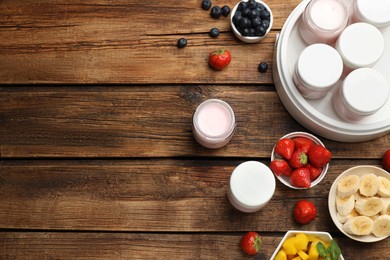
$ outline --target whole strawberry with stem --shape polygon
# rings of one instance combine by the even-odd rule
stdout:
[[[209,65],[213,68],[217,70],[222,70],[228,66],[230,64],[231,60],[231,54],[228,50],[222,49],[220,50],[214,51],[209,53]]]
[[[307,168],[303,167],[304,168],[299,168],[293,171],[290,177],[291,184],[296,187],[301,188],[310,188],[311,184],[310,176],[310,172]]]
[[[307,154],[307,153],[309,150],[314,144],[314,143],[311,139],[304,137],[297,137],[293,139],[295,144],[295,148],[297,151],[297,149],[301,150]]]
[[[308,159],[306,153],[302,150],[299,149],[294,151],[290,159],[289,158],[289,163],[292,167],[296,169],[299,168],[303,167],[308,164]]]
[[[330,151],[321,145],[317,144],[314,144],[309,150],[307,154],[310,164],[315,167],[319,168],[323,167],[328,163],[329,163],[332,157],[332,155]]]
[[[292,168],[290,166],[288,162],[283,159],[274,159],[270,164],[270,168],[275,175],[279,176],[283,175],[288,176],[290,176],[292,172]]]
[[[279,140],[278,141],[276,144],[274,149],[275,153],[279,155],[288,160],[290,159],[293,153],[295,148],[295,144],[293,140],[289,138],[283,138]]]
[[[249,232],[247,232],[242,238],[240,242],[240,246],[243,251],[247,254],[250,255],[254,255],[258,254],[261,249],[262,243],[262,241],[260,236],[258,233],[251,231]]]

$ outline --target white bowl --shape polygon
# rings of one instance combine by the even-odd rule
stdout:
[[[242,36],[240,32],[238,31],[233,23],[233,17],[236,12],[237,9],[240,2],[248,2],[248,0],[243,0],[238,3],[235,6],[232,10],[230,16],[230,22],[233,32],[236,36],[238,38],[242,41],[248,43],[255,43],[265,38],[270,31],[272,27],[273,23],[273,14],[270,7],[267,4],[260,0],[256,0],[256,2],[261,3],[270,13],[270,24],[264,36],[257,36],[253,37],[249,36]]]
[[[316,144],[318,144],[324,147],[326,146],[318,139],[318,138],[311,134],[304,132],[293,132],[286,135],[281,138],[290,138],[292,139],[298,137],[303,137],[307,138],[311,140]],[[291,188],[296,189],[305,189],[307,188],[302,188],[296,187],[291,184],[290,177],[282,175],[279,176],[275,175],[279,180],[281,182],[285,185]],[[311,184],[310,188],[311,188],[317,185],[325,176],[328,170],[329,164],[329,163],[324,166],[322,171],[320,175],[315,180],[311,182]],[[275,153],[275,145],[271,153],[271,162],[275,159],[279,159],[283,157],[281,157]]]
[[[390,173],[381,168],[375,166],[365,165],[360,165],[362,166],[357,166],[350,168],[339,175],[333,183],[329,192],[328,201],[328,206],[331,217],[334,223],[340,231],[350,238],[357,241],[370,243],[371,242],[375,242],[388,238],[384,237],[379,238],[373,235],[369,235],[361,236],[353,235],[346,233],[343,229],[343,224],[339,222],[337,218],[336,199],[337,186],[339,181],[344,177],[352,174],[356,175],[361,176],[368,173],[372,173],[378,176],[382,176],[386,178],[390,179]]]
[[[315,231],[306,231],[292,230],[287,232],[281,241],[271,257],[270,260],[274,260],[276,255],[282,247],[283,244],[286,239],[292,237],[296,235],[296,234],[303,233],[307,235],[312,235],[316,236],[325,242],[328,243],[332,240],[332,236],[327,232]],[[339,260],[344,260],[344,258],[341,254]]]

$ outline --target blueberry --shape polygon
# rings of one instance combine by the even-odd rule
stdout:
[[[259,3],[256,8],[257,9],[259,13],[264,10],[265,10],[265,9],[264,5],[263,5]]]
[[[258,71],[261,73],[265,73],[268,69],[268,64],[265,62],[261,62],[258,66]]]
[[[209,33],[210,36],[214,38],[219,36],[219,29],[217,28],[212,28]]]
[[[179,48],[183,48],[186,47],[187,43],[187,40],[184,38],[180,38],[178,41],[177,45]]]
[[[240,11],[236,11],[233,17],[233,22],[234,24],[238,24],[239,20],[243,17],[242,16]]]
[[[270,25],[270,21],[266,20],[262,20],[261,22],[261,26],[265,28],[267,30],[268,29]]]
[[[255,29],[253,28],[248,28],[248,36],[252,36],[251,37],[255,36]]]
[[[262,23],[262,22],[260,18],[261,17],[257,17],[251,20],[252,26],[253,28],[257,28],[256,27],[261,25]]]
[[[222,15],[226,17],[230,14],[230,10],[231,11],[229,6],[226,5],[221,8],[222,14]]]
[[[243,17],[247,17],[251,11],[250,8],[247,7],[247,8],[242,9],[241,12]]]
[[[246,2],[240,2],[237,8],[237,10],[241,11],[248,7],[248,3]]]
[[[249,28],[246,28],[242,29],[242,31],[240,31],[241,35],[244,36],[249,36]]]
[[[259,16],[259,14],[256,9],[254,9],[250,10],[250,11],[247,16],[249,17],[247,18],[253,19]]]
[[[221,8],[219,6],[215,6],[213,7],[212,8],[210,14],[212,18],[218,19],[221,16],[222,12]]]
[[[243,17],[239,20],[239,24],[240,28],[247,28],[251,27],[251,20],[250,22],[249,18],[245,17]]]
[[[248,3],[249,8],[252,9],[256,8],[258,3],[254,0],[249,0]]]
[[[266,10],[264,10],[260,12],[260,16],[262,20],[270,20],[270,13],[269,11],[265,9]]]
[[[209,10],[211,8],[212,4],[213,3],[209,0],[203,0],[202,3],[202,9],[207,10]]]
[[[266,29],[260,25],[261,26],[256,27],[255,31],[255,35],[258,36],[262,37],[263,36],[266,34]]]

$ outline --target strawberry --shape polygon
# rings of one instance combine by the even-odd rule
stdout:
[[[294,220],[299,223],[302,224],[307,224],[314,220],[316,218],[316,214],[317,210],[315,205],[311,202],[307,200],[299,200],[295,205],[293,211]]]
[[[240,242],[240,246],[243,251],[249,255],[254,255],[258,254],[260,250],[262,245],[262,241],[260,236],[258,233],[251,231],[249,232],[247,232],[242,238]]]
[[[309,150],[314,144],[315,143],[311,140],[305,137],[297,137],[293,139],[295,144],[295,149],[299,149],[303,151],[307,154],[307,153]]]
[[[308,158],[311,165],[318,168],[323,167],[328,163],[330,162],[332,156],[331,152],[324,147],[320,145],[316,144],[314,144],[310,149],[308,152]]]
[[[302,167],[304,168],[299,168],[293,171],[290,177],[291,184],[296,187],[301,188],[310,188],[311,184],[310,175],[310,171],[306,168]]]
[[[389,149],[384,153],[382,163],[383,168],[389,172],[390,172],[390,149]]]
[[[323,168],[318,168],[313,166],[309,164],[308,164],[304,167],[308,169],[309,169],[310,175],[310,180],[313,181],[318,178],[318,177],[322,172]]]
[[[291,167],[296,168],[294,169],[300,168],[306,165],[308,161],[307,158],[307,156],[304,151],[298,149],[294,151],[290,159],[289,158],[289,163]]]
[[[285,160],[281,159],[274,159],[270,164],[270,168],[275,175],[279,176],[281,175],[290,176],[292,172],[292,169],[289,164]]]
[[[293,153],[295,148],[295,144],[293,140],[289,138],[281,138],[277,143],[274,150],[276,154],[277,154],[283,157],[288,160],[289,159],[290,159]]]
[[[227,50],[221,49],[221,50],[210,52],[209,57],[209,63],[211,67],[217,70],[222,70],[230,64],[231,60],[231,55],[229,51]]]

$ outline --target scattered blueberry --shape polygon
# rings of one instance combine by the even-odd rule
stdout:
[[[182,48],[186,47],[187,43],[187,40],[185,38],[181,38],[179,39],[177,44],[178,48]]]
[[[212,28],[209,33],[210,36],[214,38],[219,36],[219,29],[217,28]]]
[[[203,0],[202,3],[202,9],[207,10],[209,10],[211,8],[212,4],[213,3],[209,0]]]
[[[219,6],[215,6],[213,7],[212,8],[210,14],[212,18],[218,19],[222,14],[222,11],[220,7]]]
[[[263,4],[259,3],[254,0],[249,0],[246,2],[240,2],[234,15],[232,20],[235,28],[240,32],[242,36],[259,36],[261,37],[265,35],[270,26],[271,13]]]
[[[260,73],[264,73],[266,72],[268,68],[268,64],[265,62],[261,62],[258,66],[258,70]]]
[[[231,11],[229,6],[226,5],[221,8],[222,14],[222,15],[226,17],[230,14],[230,10]]]

